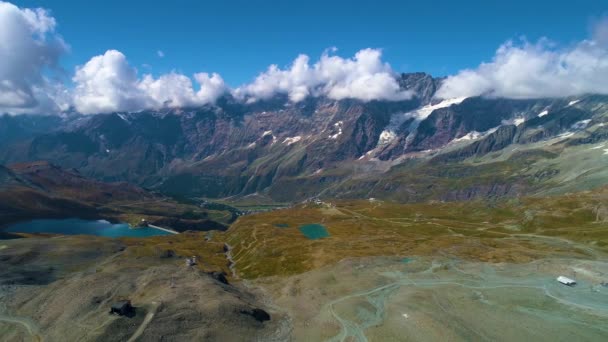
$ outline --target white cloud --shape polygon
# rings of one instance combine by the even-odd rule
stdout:
[[[54,113],[74,106],[81,114],[118,111],[133,111],[171,107],[197,106],[212,103],[229,90],[219,74],[197,73],[191,77],[175,72],[164,74],[156,77],[151,74],[139,74],[120,51],[109,50],[76,68],[71,85],[64,85],[59,60],[69,49],[55,30],[56,20],[44,9],[24,9],[0,0],[0,113]],[[591,93],[608,93],[608,17],[597,21],[593,27],[591,38],[565,48],[559,48],[543,39],[536,43],[523,42],[517,43],[507,42],[497,50],[493,60],[447,78],[436,95],[442,98],[460,98],[481,95],[515,98],[559,97]],[[272,97],[276,94],[286,94],[292,102],[299,102],[309,96],[323,96],[337,100],[351,98],[365,101],[378,100],[397,101],[411,98],[413,93],[400,88],[390,65],[382,61],[382,51],[377,49],[362,49],[349,59],[335,55],[336,48],[332,48],[322,54],[317,61],[311,61],[307,55],[300,55],[285,69],[273,64],[250,83],[231,91],[237,98],[251,102]],[[161,49],[155,52],[160,59],[166,56]]]
[[[503,44],[497,51],[492,61],[488,63],[483,63],[475,69],[464,70],[453,76],[448,77],[437,93],[437,97],[443,98],[464,97],[482,95],[512,98],[527,98],[558,97],[578,95],[588,93],[608,94],[608,34],[608,21],[604,19],[595,25],[593,37],[570,47],[560,49],[555,47],[544,38],[535,44],[524,42],[517,44],[510,42]]]
[[[593,40],[599,44],[606,46],[608,45],[608,16],[604,16],[598,20],[593,23],[592,28],[592,36]]]
[[[199,91],[197,92],[196,96],[200,102],[207,103],[213,102],[223,94],[227,92],[228,88],[221,76],[217,73],[213,73],[210,75],[207,73],[196,73],[194,76],[195,80],[199,83],[200,87]]]
[[[73,97],[74,105],[78,111],[85,114],[118,111],[136,111],[145,109],[167,107],[179,107],[201,105],[213,102],[227,90],[222,78],[217,74],[198,73],[193,76],[199,84],[199,91],[195,90],[191,79],[184,75],[173,72],[156,78],[148,74],[138,79],[137,70],[129,64],[124,54],[115,50],[108,50],[105,54],[93,57],[84,65],[77,68],[76,73],[73,79],[75,86]]]
[[[58,63],[60,56],[68,50],[67,46],[55,32],[56,21],[45,9],[22,9],[10,3],[0,1],[0,113],[18,114],[23,113],[41,113],[65,109],[65,90],[60,83],[51,83],[46,77],[55,74],[59,71]]]
[[[198,73],[193,76],[199,85],[199,90],[195,91],[191,79],[184,75],[172,72],[161,76],[155,80],[151,75],[145,75],[143,79],[138,83],[138,88],[144,92],[151,100],[149,107],[157,108],[165,106],[174,107],[180,107],[201,105],[215,102],[221,95],[227,91],[227,87],[219,74],[214,73],[210,75],[206,73]]]
[[[92,57],[85,65],[77,67],[73,80],[76,85],[74,91],[74,104],[77,110],[82,113],[107,112],[124,110],[129,111],[136,110],[145,107],[148,101],[146,94],[138,87],[139,81],[137,77],[137,71],[129,65],[124,54],[115,50],[109,50],[103,55]]]
[[[108,50],[105,54],[93,57],[85,65],[77,67],[74,78],[73,104],[78,111],[85,114],[118,111],[134,111],[151,108],[195,106],[214,102],[223,94],[229,90],[219,74],[198,73],[194,75],[194,80],[199,84],[198,90],[194,88],[191,78],[174,72],[155,77],[149,74],[144,75],[140,78],[136,69],[129,64],[124,54],[115,50]],[[300,55],[288,70],[282,70],[273,65],[266,72],[259,75],[254,82],[234,91],[237,97],[251,101],[268,98],[278,93],[287,93],[292,101],[297,102],[308,96],[327,96],[333,99],[355,98],[367,101],[376,99],[399,100],[410,98],[412,94],[400,88],[389,65],[381,61],[380,50],[367,49],[359,51],[351,60],[324,53],[319,61],[313,65],[309,65],[309,57]]]
[[[298,102],[309,96],[324,96],[338,100],[348,98],[360,99],[364,101],[377,100],[402,100],[411,98],[412,92],[401,90],[390,65],[381,61],[381,51],[376,49],[363,49],[356,53],[353,58],[344,58],[324,52],[318,62],[311,65],[308,55],[299,55],[288,69],[282,69],[275,65],[271,65],[266,72],[262,73],[251,83],[236,89],[235,96],[246,99],[250,102],[269,98],[278,93],[283,93],[288,95],[291,101]]]

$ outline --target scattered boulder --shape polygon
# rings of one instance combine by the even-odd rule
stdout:
[[[159,257],[164,259],[165,258],[171,258],[175,256],[176,254],[174,250],[168,249],[164,249],[166,250],[160,250],[158,253]]]
[[[255,309],[247,310],[241,310],[240,313],[243,314],[251,316],[259,322],[269,321],[270,320],[270,316],[267,312],[263,310],[258,308],[253,308]]]
[[[98,305],[102,303],[103,299],[103,297],[101,296],[94,296],[91,300],[91,304],[96,305]]]
[[[225,272],[219,272],[215,271],[215,272],[206,273],[208,274],[214,279],[224,284],[228,285],[229,283],[227,279],[226,274]]]
[[[124,301],[119,301],[111,305],[110,314],[116,314],[120,316],[124,316],[131,317],[135,316],[135,310],[133,306],[131,305],[131,301],[129,300],[122,300]]]

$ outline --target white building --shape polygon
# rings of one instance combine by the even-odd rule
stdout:
[[[563,284],[568,286],[572,286],[576,285],[576,281],[567,277],[563,276],[559,276],[557,279],[557,281]]]

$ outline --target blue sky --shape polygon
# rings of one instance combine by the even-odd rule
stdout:
[[[75,66],[84,64],[93,56],[102,54],[109,49],[117,49],[126,55],[130,64],[137,67],[141,73],[163,74],[173,70],[189,75],[202,71],[219,73],[231,87],[251,81],[271,64],[288,65],[301,52],[315,59],[328,47],[337,46],[339,55],[348,57],[364,47],[382,48],[384,61],[389,62],[395,71],[426,71],[436,75],[453,74],[464,68],[474,68],[482,61],[490,61],[499,45],[507,40],[524,36],[533,41],[545,36],[563,45],[574,44],[589,36],[591,22],[608,11],[606,1],[520,1],[323,1],[311,0],[304,2],[278,1],[194,1],[178,0],[170,2],[129,0],[83,1],[51,0],[44,1],[26,0],[12,2],[21,7],[41,7],[49,9],[57,22],[56,30],[72,48],[62,59],[61,64],[71,72]],[[164,59],[157,55],[158,49],[164,52]]]
[[[608,93],[608,4],[598,1],[580,0],[575,3],[559,1],[460,2],[316,1],[293,3],[286,1],[176,1],[164,3],[156,1],[53,1],[27,0],[11,3],[0,0],[0,113],[18,114],[57,113],[73,109],[84,114],[211,105],[226,94],[248,103],[270,98],[277,94],[287,94],[290,102],[298,102],[308,97],[325,97],[335,100],[345,99],[399,101],[417,96],[414,91],[400,87],[395,75],[400,72],[424,71],[436,76],[449,76],[434,95],[437,100],[484,96],[515,98],[544,98]]]

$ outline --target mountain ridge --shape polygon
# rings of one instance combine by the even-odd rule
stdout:
[[[545,177],[543,184],[530,184],[524,165],[517,161],[504,161],[486,169],[466,164],[469,159],[483,159],[490,154],[500,154],[514,146],[539,150],[526,157],[529,163],[543,163],[545,152],[557,149],[542,143],[563,137],[561,152],[567,153],[581,144],[604,141],[607,134],[604,126],[608,121],[608,96],[594,95],[553,99],[514,99],[479,97],[439,101],[433,98],[443,79],[423,73],[398,75],[399,86],[416,94],[412,99],[400,101],[333,100],[321,97],[309,97],[295,104],[282,95],[248,104],[224,96],[216,105],[193,108],[180,108],[134,113],[114,113],[83,116],[66,116],[48,132],[23,129],[18,138],[0,147],[0,162],[7,164],[45,160],[103,181],[123,181],[181,196],[218,198],[262,194],[278,201],[297,201],[317,196],[394,198],[401,201],[479,197],[532,194],[550,183],[552,176]],[[487,191],[472,188],[446,189],[443,195],[429,190],[421,196],[406,196],[413,180],[430,189],[445,183],[455,188],[450,175],[431,170],[441,164],[447,169],[469,169],[470,173],[483,172],[495,180],[483,185]],[[507,190],[507,180],[520,185],[519,191]],[[37,120],[30,117],[12,117],[15,122]],[[379,188],[402,189],[397,195]],[[450,193],[466,193],[479,195],[447,195]],[[536,170],[548,176],[551,171]],[[383,185],[390,178],[395,184]],[[420,173],[415,177],[404,173]],[[426,192],[419,188],[416,193]]]

